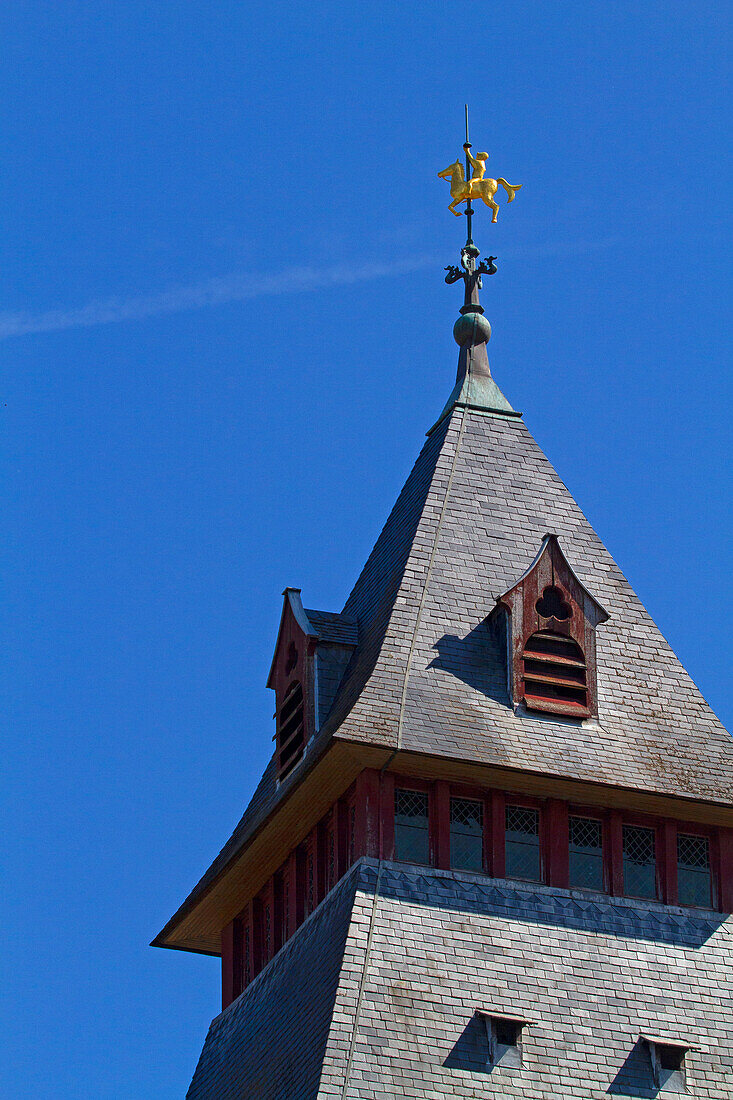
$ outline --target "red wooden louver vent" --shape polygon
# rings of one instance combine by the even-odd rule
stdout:
[[[278,726],[278,763],[279,779],[283,778],[289,773],[302,757],[304,748],[304,707],[303,690],[300,682],[296,682],[288,689],[279,713]]]
[[[589,715],[587,692],[587,669],[583,653],[579,645],[569,637],[549,631],[538,631],[530,636],[523,650],[523,678],[525,702],[528,708],[555,713],[585,717]]]

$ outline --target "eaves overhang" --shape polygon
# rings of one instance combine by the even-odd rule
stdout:
[[[625,787],[461,759],[344,740],[335,738],[326,745],[321,756],[237,849],[213,878],[194,890],[150,945],[219,956],[221,931],[258,891],[365,768],[375,768],[428,781],[441,780],[468,787],[492,788],[533,797],[563,799],[577,805],[599,806],[705,824],[733,827],[733,805],[691,798],[658,794]]]
[[[381,768],[390,757],[390,750],[352,742],[330,741],[325,745],[321,754],[276,804],[250,835],[246,836],[215,875],[210,878],[208,871],[150,945],[219,956],[221,931],[279,868],[296,845],[307,835],[364,768]]]

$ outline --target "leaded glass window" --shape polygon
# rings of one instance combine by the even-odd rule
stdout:
[[[683,905],[710,908],[712,904],[712,887],[709,842],[706,837],[682,834],[678,834],[677,841],[678,889],[679,904]]]
[[[480,801],[461,798],[450,798],[450,855],[451,867],[462,870],[483,871],[483,806]]]
[[[427,865],[429,861],[428,796],[425,792],[397,788],[395,792],[395,854],[397,860]]]
[[[623,825],[623,865],[624,893],[629,896],[643,898],[657,898],[656,873],[656,855],[655,832],[651,828]]]
[[[604,887],[602,838],[602,826],[600,821],[592,818],[570,816],[569,821],[569,880],[570,886],[602,891]]]
[[[506,826],[505,845],[506,873],[507,877],[535,881],[541,881],[540,839],[539,834],[539,814],[538,810],[517,806],[506,806]]]

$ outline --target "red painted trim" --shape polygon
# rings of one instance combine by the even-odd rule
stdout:
[[[284,870],[284,875],[287,876],[288,885],[287,896],[288,905],[287,920],[287,931],[288,937],[292,936],[298,925],[297,907],[298,903],[297,870],[297,850],[291,853],[286,863]]]
[[[609,815],[608,830],[608,880],[611,896],[623,896],[624,891],[623,874],[623,817],[620,811],[612,810]]]
[[[569,811],[567,802],[551,798],[547,803],[545,815],[545,841],[547,881],[550,885],[567,889],[569,885]]]
[[[719,887],[720,909],[727,914],[733,912],[733,828],[720,828],[718,834],[718,847],[720,872]]]
[[[306,882],[306,874],[307,842],[300,845],[297,849],[295,854],[296,860],[296,875],[295,879],[296,883],[295,895],[296,915],[294,928],[299,927],[303,922],[305,918]]]
[[[273,900],[273,952],[276,953],[283,945],[287,938],[284,934],[283,921],[283,872],[278,872],[273,877],[273,888],[272,892]]]
[[[381,839],[380,850],[381,858],[388,860],[394,860],[395,836],[395,798],[394,794],[395,786],[394,774],[384,772],[381,777],[381,810],[380,814],[381,826]]]
[[[347,799],[340,799],[336,807],[336,831],[337,853],[337,867],[336,874],[337,880],[345,874],[349,867],[348,852],[348,845],[349,841],[348,832],[348,803]]]
[[[676,822],[665,819],[658,831],[659,852],[657,861],[659,873],[662,899],[667,904],[678,904],[678,874],[677,851],[677,837],[678,827]]]
[[[451,865],[450,840],[450,805],[451,789],[447,781],[437,780],[434,785],[431,820],[431,845],[432,865],[442,869],[450,869]]]
[[[258,897],[252,901],[252,922],[251,927],[252,949],[252,978],[256,977],[265,965],[263,945],[262,912],[262,906],[261,899]]]
[[[379,816],[380,792],[379,773],[373,769],[365,769],[356,779],[356,818],[355,825],[356,829],[354,858],[358,860],[359,856],[379,857]]]
[[[223,930],[221,934],[222,993],[222,1011],[228,1007],[242,991],[241,955],[242,943],[242,926],[241,921],[235,918]]]
[[[491,858],[489,870],[491,875],[496,878],[505,878],[505,852],[506,799],[503,791],[491,791]]]
[[[316,855],[316,906],[324,898],[328,890],[327,873],[327,834],[329,823],[327,817],[319,823],[315,831]]]

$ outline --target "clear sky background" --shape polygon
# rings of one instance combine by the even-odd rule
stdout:
[[[285,585],[301,586],[306,606],[340,609],[453,382],[457,355],[451,332],[462,291],[443,285],[443,266],[456,261],[465,225],[448,212],[448,186],[435,175],[461,151],[464,99],[471,101],[474,148],[490,151],[489,172],[525,186],[495,225],[480,211],[474,236],[500,263],[483,296],[494,334],[488,351],[495,377],[549,456],[710,703],[731,726],[731,383],[726,351],[729,219],[726,4],[665,2],[335,3],[19,1],[1,9],[0,348],[3,362],[5,643],[3,662],[5,808],[4,1007],[0,1092],[10,1099],[166,1100],[183,1097],[220,996],[218,960],[146,946],[227,840],[271,752],[273,700],[265,685]]]

